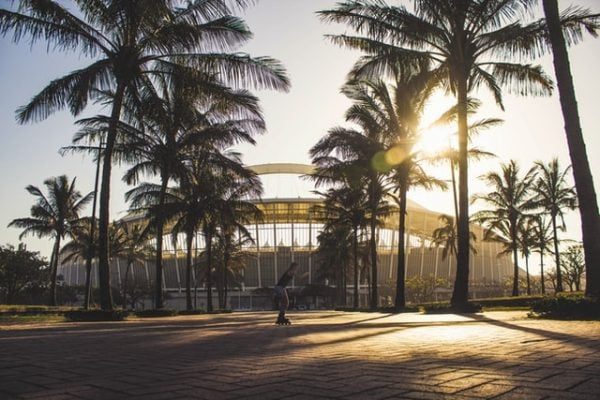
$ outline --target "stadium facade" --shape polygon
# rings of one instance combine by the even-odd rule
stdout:
[[[266,198],[253,200],[264,213],[262,220],[254,221],[247,227],[255,242],[243,247],[248,254],[241,284],[229,291],[229,303],[233,308],[244,309],[266,308],[270,306],[258,289],[272,287],[293,260],[300,264],[299,278],[294,279],[291,287],[298,289],[310,285],[327,285],[331,283],[320,277],[316,252],[318,244],[317,238],[323,226],[316,216],[315,206],[322,203],[322,199],[313,196],[293,198]],[[434,276],[452,282],[456,271],[455,256],[443,257],[443,247],[433,245],[432,232],[440,226],[439,214],[409,200],[407,212],[405,250],[407,279],[417,276],[424,277]],[[470,259],[470,289],[472,293],[487,294],[485,288],[496,287],[508,276],[512,276],[513,264],[508,256],[501,254],[502,249],[499,243],[477,240],[474,245],[475,252]],[[398,213],[394,212],[387,217],[377,233],[378,253],[378,285],[380,289],[380,302],[384,304],[393,298],[396,276],[398,232],[397,227]],[[166,302],[168,307],[183,308],[185,284],[185,241],[182,235],[175,244],[168,234],[163,242],[164,250],[164,288],[169,294]],[[266,164],[250,167],[259,175],[279,174],[301,176],[312,172],[312,166],[299,164]],[[59,273],[63,278],[65,284],[71,286],[85,285],[85,263],[81,261],[60,264]],[[138,285],[149,288],[154,280],[155,268],[153,260],[134,263],[128,277]],[[123,260],[113,259],[111,263],[111,284],[118,289],[123,284],[126,265]],[[193,284],[198,309],[204,308],[206,297],[204,284]],[[201,253],[205,247],[203,236],[199,233],[194,240],[195,254]],[[361,296],[367,297],[366,276],[359,279]],[[471,229],[478,239],[483,237],[483,228],[472,224]],[[92,284],[97,286],[97,266],[93,263]],[[350,299],[353,282],[349,275],[347,292]],[[199,278],[193,270],[193,282],[200,282]],[[440,296],[445,297],[442,289]]]

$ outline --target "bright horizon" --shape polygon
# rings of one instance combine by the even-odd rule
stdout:
[[[254,33],[254,39],[242,49],[254,56],[270,56],[282,61],[293,83],[290,93],[258,92],[267,124],[267,133],[257,138],[257,146],[240,146],[247,165],[282,162],[311,164],[308,151],[331,127],[344,124],[343,115],[350,103],[339,91],[358,53],[338,48],[327,41],[322,35],[345,31],[345,27],[320,23],[315,11],[334,7],[336,0],[261,0],[257,5],[248,9],[243,16]],[[61,76],[87,62],[76,54],[47,52],[43,43],[31,48],[23,42],[17,46],[6,37],[0,39],[0,73],[4,80],[4,89],[0,95],[0,133],[3,145],[0,149],[0,167],[5,175],[1,183],[2,205],[0,212],[0,244],[17,244],[20,230],[6,227],[12,219],[28,216],[34,198],[24,190],[30,184],[41,187],[46,178],[63,174],[77,178],[77,187],[83,193],[93,190],[94,166],[91,157],[76,155],[59,156],[59,147],[68,145],[77,129],[74,125],[75,118],[63,111],[37,124],[17,125],[14,116],[15,109],[26,103],[51,80]],[[524,98],[505,94],[505,113],[496,106],[488,93],[482,91],[477,96],[484,104],[475,118],[500,118],[505,120],[504,124],[483,133],[473,141],[473,145],[497,154],[498,158],[470,164],[470,194],[485,192],[486,188],[476,177],[491,170],[499,170],[500,162],[516,159],[524,172],[537,160],[547,162],[558,156],[563,169],[570,164],[557,92],[549,98]],[[600,187],[600,159],[593,156],[600,153],[600,114],[597,109],[600,86],[597,71],[600,60],[600,40],[591,38],[587,34],[583,43],[570,49],[571,63],[582,125],[597,192]],[[453,214],[452,193],[413,191],[409,195],[411,199],[434,211]],[[128,209],[122,196],[128,187],[120,181],[123,168],[115,168],[111,188],[111,219],[121,218]],[[579,212],[567,213],[567,232],[560,237],[581,240]],[[29,236],[23,240],[29,248],[50,257],[51,239],[39,239]],[[560,3],[562,8],[572,4],[600,11],[600,4],[593,0],[574,0]],[[548,75],[554,76],[551,56],[532,61],[541,64]],[[438,94],[431,107],[442,111],[450,101]],[[438,178],[449,179],[448,167],[432,168]],[[270,191],[279,190],[275,182],[265,188],[267,198]],[[98,107],[89,107],[82,116],[98,113]],[[535,256],[532,261],[532,273],[536,273],[538,260]]]

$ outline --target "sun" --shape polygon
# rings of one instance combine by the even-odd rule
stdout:
[[[422,131],[418,140],[415,145],[414,150],[429,155],[435,155],[454,147],[455,143],[455,128],[452,126],[434,126]]]
[[[455,99],[441,91],[436,91],[430,98],[425,108],[421,121],[421,130],[419,138],[415,145],[414,150],[430,155],[438,154],[454,146],[456,128],[456,124],[452,122],[445,124],[435,124],[436,121],[455,104]]]

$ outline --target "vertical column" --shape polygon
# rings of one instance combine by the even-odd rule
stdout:
[[[410,247],[411,225],[411,213],[407,213],[405,221],[405,241],[404,245],[405,263],[404,267],[405,271],[405,278],[408,277],[408,270],[410,251],[409,252]]]
[[[261,274],[260,250],[259,237],[259,233],[258,224],[259,223],[255,222],[256,242],[256,250],[257,270],[258,289],[262,287]]]
[[[308,247],[309,252],[308,261],[308,284],[312,284],[312,260],[313,256],[312,247],[312,219],[310,214],[308,224],[309,224],[308,231],[309,236]]]
[[[118,281],[119,287],[122,287],[121,268],[120,270],[120,260],[117,256],[116,261],[117,271],[118,277]]]
[[[179,237],[177,237],[174,243],[174,252],[176,275],[178,287],[178,292],[181,293],[182,291],[182,287],[181,283],[179,267],[178,260],[178,253],[177,255],[178,249],[178,243]]]
[[[423,228],[420,239],[421,239],[421,255],[420,272],[419,276],[423,278],[423,273],[425,254],[425,239],[426,223],[427,215],[423,213]]]
[[[388,276],[390,280],[394,277],[392,277],[394,254],[395,242],[395,233],[396,231],[392,229],[391,232],[391,236],[392,236],[391,240],[390,257],[389,268],[389,272]]]
[[[278,274],[278,254],[277,231],[277,218],[278,216],[276,210],[276,204],[272,204],[273,210],[273,227],[274,247],[273,256],[274,264],[274,280],[273,285],[275,285],[279,277]]]

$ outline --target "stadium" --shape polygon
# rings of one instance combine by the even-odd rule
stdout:
[[[236,309],[263,309],[271,307],[269,290],[292,261],[297,261],[301,267],[289,290],[298,308],[315,308],[334,305],[325,288],[335,286],[320,274],[316,251],[319,245],[317,238],[323,227],[314,208],[324,201],[312,192],[310,184],[302,177],[312,172],[313,166],[301,164],[263,164],[249,167],[265,181],[275,178],[289,185],[282,191],[281,184],[264,185],[276,188],[275,193],[252,201],[264,212],[261,220],[252,221],[247,228],[252,235],[253,243],[244,244],[244,267],[239,278],[228,291],[227,306]],[[453,282],[456,270],[455,257],[451,255],[443,258],[444,248],[433,244],[432,232],[441,225],[439,214],[409,200],[407,212],[405,249],[407,279],[418,277],[433,277],[449,283]],[[497,294],[502,282],[513,273],[513,265],[509,257],[503,254],[500,243],[477,240],[474,244],[475,251],[470,258],[470,292],[473,297]],[[395,294],[398,232],[397,228],[398,212],[394,211],[387,217],[377,232],[378,254],[378,284],[380,305],[388,305]],[[163,242],[164,286],[167,307],[181,309],[185,308],[185,241],[182,235],[175,243],[167,231]],[[155,272],[154,260],[132,264],[129,278],[138,288],[148,288],[149,295]],[[61,264],[58,272],[66,286],[83,286],[85,282],[85,262],[80,260]],[[192,286],[195,306],[201,310],[206,307],[206,287],[196,267],[192,272]],[[125,266],[124,260],[112,259],[111,264],[111,285],[115,288],[123,287]],[[368,291],[366,268],[358,279],[361,304],[366,304]],[[194,243],[197,267],[201,267],[202,261],[200,255],[206,247],[202,235],[197,233]],[[352,304],[353,280],[350,272],[347,281],[347,303]],[[449,297],[450,288],[435,289],[435,300]],[[472,224],[471,229],[477,238],[483,238],[483,228]],[[97,286],[97,270],[95,260],[92,269],[92,286]],[[151,300],[141,298],[139,307],[150,307]],[[321,292],[307,294],[305,289],[319,287]],[[302,192],[286,196],[286,192],[298,191]]]

